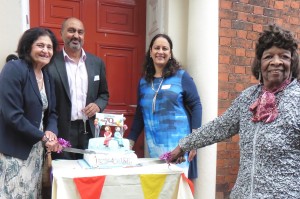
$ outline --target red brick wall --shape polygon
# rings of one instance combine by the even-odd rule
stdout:
[[[219,88],[218,113],[221,114],[229,107],[233,99],[244,89],[257,82],[251,73],[250,66],[255,53],[254,50],[256,42],[260,32],[269,24],[275,23],[294,32],[297,38],[300,38],[300,0],[219,0]],[[239,166],[239,148],[238,143],[239,139],[238,135],[218,144],[217,163],[217,170],[216,199],[227,199],[235,182]]]

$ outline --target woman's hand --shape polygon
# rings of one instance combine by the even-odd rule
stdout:
[[[58,140],[54,140],[52,141],[47,141],[45,144],[46,149],[47,147],[47,151],[51,152],[55,152],[60,151],[63,149],[62,147],[58,142]]]
[[[56,134],[52,133],[54,132],[49,131],[45,131],[45,137],[49,140],[47,141],[52,141],[57,140],[57,138]]]
[[[47,149],[47,151],[52,152],[56,152],[62,150],[62,146],[58,143],[58,140],[56,134],[52,133],[54,132],[49,131],[45,131],[45,134],[42,140],[45,144],[45,146]]]
[[[186,153],[179,147],[181,146],[177,146],[172,152],[171,150],[171,162],[173,162],[177,164],[179,164],[185,161],[184,154]]]
[[[197,153],[197,150],[192,150],[189,152],[188,161],[191,162]]]

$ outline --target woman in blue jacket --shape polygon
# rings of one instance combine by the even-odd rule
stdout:
[[[55,110],[55,95],[52,81],[48,75],[43,69],[51,60],[56,51],[57,45],[57,41],[54,35],[49,29],[39,28],[33,28],[24,32],[19,42],[17,52],[20,59],[7,62],[2,70],[0,74],[0,175],[0,198],[41,198],[40,194],[41,186],[41,173],[43,161],[44,146],[50,151],[56,151],[61,149],[56,136],[57,132],[57,116]]]
[[[148,51],[145,58],[145,62],[143,66],[144,75],[140,82],[138,92],[138,103],[132,127],[128,138],[134,143],[144,128],[150,158],[156,158],[174,148],[180,139],[191,133],[191,129],[198,129],[201,125],[202,109],[199,96],[194,81],[188,73],[184,71],[173,55],[173,44],[169,36],[164,34],[157,34],[151,41]],[[197,150],[192,150],[186,157],[189,161],[179,165],[184,168],[188,177],[192,179],[197,177],[197,171],[195,155]]]

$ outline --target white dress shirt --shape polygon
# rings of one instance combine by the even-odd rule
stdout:
[[[66,54],[66,53],[63,48],[63,52],[66,68],[68,79],[69,86],[70,90],[70,94],[72,106],[71,111],[71,121],[79,120],[84,119],[84,116],[82,112],[83,109],[86,105],[86,101],[88,86],[88,77],[85,62],[86,58],[86,54],[82,48],[82,54],[78,63],[78,64]]]

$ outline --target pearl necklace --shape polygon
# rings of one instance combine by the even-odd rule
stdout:
[[[161,88],[163,81],[164,81],[164,77],[163,77],[156,91],[154,88],[153,79],[152,82],[151,89],[155,92],[152,103],[152,114],[154,114],[156,105],[156,100],[158,93]]]

